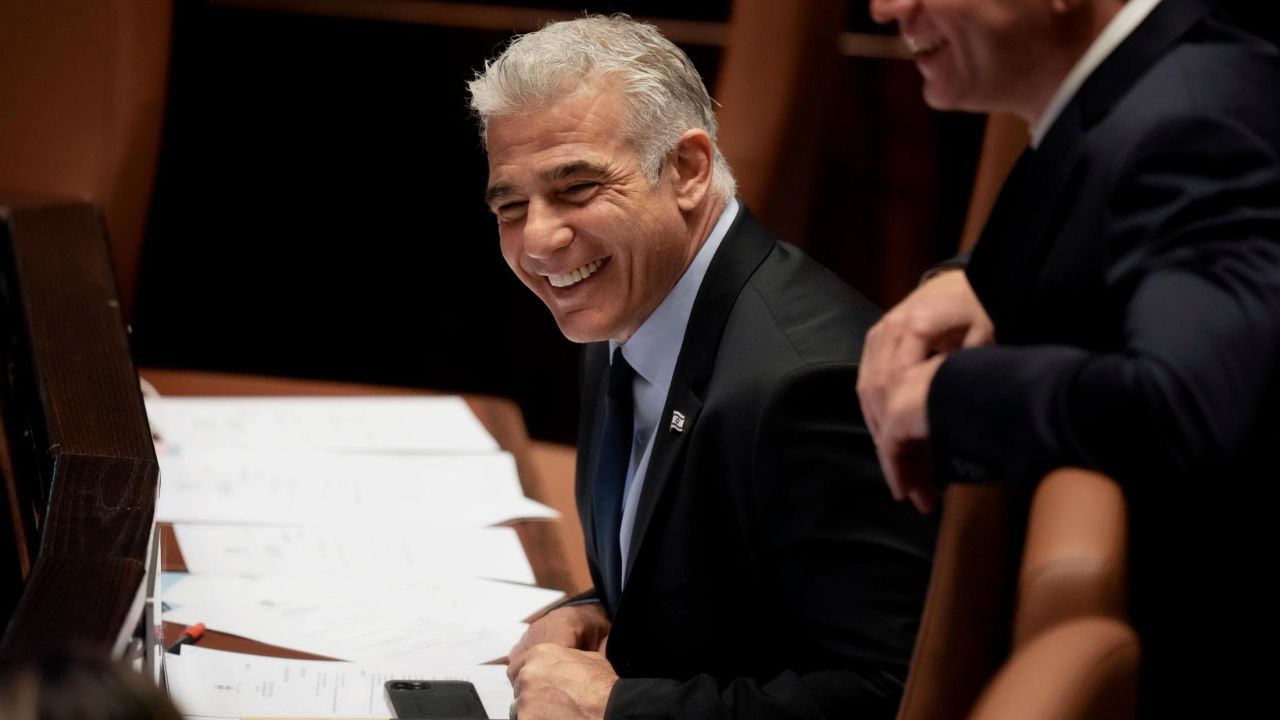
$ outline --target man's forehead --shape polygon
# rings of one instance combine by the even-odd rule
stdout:
[[[597,134],[559,133],[548,131],[543,134],[531,133],[521,141],[489,145],[489,183],[553,182],[582,174],[603,174],[622,165],[638,162],[633,147],[617,132],[604,132]]]
[[[540,184],[552,184],[565,180],[580,177],[599,177],[609,173],[610,165],[608,161],[587,157],[563,159],[563,161],[549,162],[535,169],[530,173],[503,172],[503,166],[496,169],[491,167],[488,185],[484,194],[488,200],[501,196],[519,192],[526,177],[531,177],[533,182]]]

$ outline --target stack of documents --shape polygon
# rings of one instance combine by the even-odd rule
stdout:
[[[524,630],[523,620],[562,596],[559,592],[533,587],[533,574],[514,529],[499,524],[515,519],[554,519],[556,511],[524,497],[512,456],[501,451],[461,398],[417,397],[365,398],[150,398],[146,401],[160,461],[161,487],[155,519],[172,524],[189,573],[165,576],[165,620],[186,624],[203,623],[211,629],[346,662],[292,661],[188,648],[167,660],[171,695],[189,717],[292,716],[388,716],[381,690],[382,679],[460,678],[475,681],[491,717],[505,717],[512,696],[500,666],[481,665],[503,657]]]
[[[490,718],[507,718],[513,695],[503,666],[372,665],[352,663],[286,659],[238,654],[187,646],[180,656],[170,656],[167,671],[170,693],[188,707],[200,709],[188,713],[186,717],[213,720],[237,720],[242,717],[295,717],[388,718],[389,710],[383,698],[383,684],[390,679],[436,679],[465,680],[473,683]]]

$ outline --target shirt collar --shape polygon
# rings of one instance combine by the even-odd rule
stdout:
[[[638,374],[651,384],[665,386],[670,384],[694,301],[709,265],[738,212],[739,204],[736,198],[730,198],[705,242],[679,280],[662,302],[623,345],[623,355]],[[609,345],[611,353],[619,345],[611,339]]]
[[[1031,128],[1031,148],[1037,148],[1065,107],[1075,95],[1085,81],[1097,68],[1142,22],[1162,0],[1127,0],[1070,71],[1053,96],[1038,120]]]

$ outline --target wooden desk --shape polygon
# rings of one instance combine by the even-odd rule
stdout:
[[[0,197],[0,359],[0,417],[4,438],[0,445],[0,594],[0,656],[25,660],[50,652],[108,659],[122,653],[137,622],[147,565],[158,468],[121,315],[100,215],[85,202],[4,195]]]
[[[522,486],[527,496],[557,509],[565,516],[555,521],[525,521],[513,523],[528,557],[538,585],[571,593],[584,588],[585,560],[571,563],[561,531],[567,526],[580,538],[570,492],[565,494],[566,478],[562,475],[550,480],[543,477],[548,468],[563,472],[565,459],[563,448],[549,447],[536,450],[528,438],[519,409],[510,400],[481,396],[465,396],[466,401],[481,422],[503,448],[514,456]],[[140,374],[164,396],[267,396],[312,395],[335,396],[429,394],[421,390],[382,386],[178,370],[143,369]],[[313,656],[211,631],[201,645],[242,652],[308,658]],[[161,524],[163,563],[164,570],[186,570],[171,527]],[[181,632],[182,627],[172,623],[165,623],[166,642],[173,642]],[[575,558],[583,553],[580,539],[574,548]],[[571,463],[567,487],[572,488]]]

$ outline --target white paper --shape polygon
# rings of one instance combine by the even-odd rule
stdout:
[[[464,621],[479,624],[510,624],[520,622],[564,596],[562,592],[533,586],[470,578],[413,578],[408,576],[364,578],[329,575],[309,575],[250,577],[233,575],[166,573],[166,620],[179,611],[187,625],[197,621],[221,630],[200,617],[258,608],[272,608],[285,614],[325,604],[349,604],[374,598],[389,612],[416,612],[437,618]]]
[[[185,646],[180,655],[168,655],[167,670],[170,696],[185,716],[236,719],[246,716],[365,717],[387,718],[391,715],[383,691],[383,682],[393,679],[470,681],[475,686],[490,718],[507,718],[514,697],[503,666],[469,666],[460,664],[379,666],[364,664],[274,658],[209,650],[195,646]]]
[[[194,451],[160,457],[161,487],[155,519],[169,522],[288,526],[318,526],[340,524],[437,524],[482,526],[516,518],[555,518],[559,513],[524,496],[513,458],[506,452],[442,456],[332,455],[297,453],[253,453]]]
[[[479,577],[533,584],[536,579],[514,528],[505,527],[475,529],[422,523],[401,523],[370,527],[337,526],[317,528],[174,524],[174,530],[187,570],[192,573],[229,573],[261,576],[330,573],[352,576],[380,574],[406,578]]]
[[[360,397],[169,397],[144,399],[152,428],[168,451],[205,447],[276,450],[300,449],[342,451],[420,452],[493,451],[499,447],[460,397],[404,396]]]
[[[211,629],[309,653],[348,661],[405,664],[452,662],[479,664],[504,657],[526,628],[517,617],[477,618],[484,595],[450,591],[455,582],[423,590],[418,583],[381,582],[365,584],[331,576],[317,577],[243,578],[192,575],[166,589],[171,608],[164,613],[165,620],[186,624],[202,622]]]
[[[235,610],[224,608],[192,615],[179,608],[165,614],[166,619],[188,625],[201,616],[209,628],[278,646],[336,659],[404,665],[434,664],[451,661],[468,664],[478,664],[503,658],[523,633],[523,625],[477,625],[441,619],[399,608],[390,613],[374,599],[335,605],[313,606],[286,613],[270,608]]]

